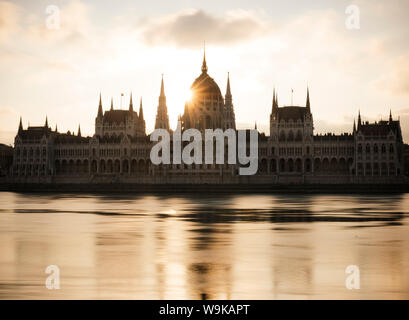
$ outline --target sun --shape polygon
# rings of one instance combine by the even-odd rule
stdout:
[[[190,102],[193,98],[193,93],[191,89],[187,89],[186,91],[185,89],[184,97],[185,95],[185,100],[186,102]]]

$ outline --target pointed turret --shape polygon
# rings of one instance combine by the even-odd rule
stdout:
[[[361,118],[360,111],[359,109],[358,120],[358,130],[361,126]]]
[[[44,127],[48,128],[48,118],[46,115],[46,119],[45,122]]]
[[[207,73],[208,70],[206,62],[205,49],[205,44],[204,46],[204,50],[203,61],[201,71],[202,69],[202,73]]]
[[[169,130],[169,120],[167,107],[166,103],[166,99],[164,85],[164,78],[162,73],[162,75],[160,93],[157,110],[155,125],[155,129],[164,129]]]
[[[80,125],[79,123],[78,129],[77,136],[81,137],[81,130]]]
[[[228,128],[234,129],[236,128],[235,119],[234,106],[233,108],[231,89],[230,84],[230,80],[229,71],[228,73],[227,82],[225,100],[225,120],[224,124],[225,128],[230,129]]]
[[[147,135],[146,134],[146,124],[144,119],[143,110],[142,102],[142,98],[141,96],[140,101],[139,116],[140,130],[140,134],[143,136]]]
[[[129,111],[132,112],[133,112],[133,106],[132,95],[132,91],[130,94],[130,98]]]
[[[22,118],[21,116],[20,119],[18,133],[21,133],[23,131]]]
[[[102,117],[103,115],[102,105],[102,101],[101,92],[100,95],[99,100],[98,113],[98,117]]]
[[[144,120],[143,110],[142,101],[142,96],[140,99],[139,117],[141,120]]]
[[[278,109],[278,92],[276,92],[276,96],[275,101],[276,106]]]
[[[273,91],[273,97],[272,108],[272,112],[276,112],[278,109],[277,98],[277,94],[274,86]]]
[[[391,124],[393,120],[392,115],[391,108],[390,110],[389,121]]]
[[[255,120],[255,125],[254,129],[257,130],[257,122]]]
[[[230,84],[229,73],[228,71],[227,85],[226,92],[226,96],[231,96],[231,91]]]
[[[114,109],[113,104],[113,97],[111,97],[111,103],[110,110],[112,111]]]
[[[228,105],[232,105],[232,97],[230,85],[229,71],[228,73],[227,82],[225,98],[225,104]]]
[[[309,88],[307,85],[307,94],[306,103],[306,107],[309,111],[310,109],[310,101],[309,92]]]
[[[164,82],[163,74],[162,72],[161,86],[160,93],[160,97],[165,97]]]
[[[57,123],[55,127],[55,132],[58,132]]]
[[[356,123],[354,118],[353,129],[353,133],[357,132],[356,131]]]

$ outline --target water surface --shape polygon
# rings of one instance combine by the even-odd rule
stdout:
[[[409,299],[409,194],[380,196],[310,195],[162,195],[25,194],[2,192],[0,198],[0,299],[202,299]],[[345,285],[347,265],[357,265],[360,270],[360,290],[348,290]],[[45,285],[46,276],[45,270],[51,264],[60,268],[60,290],[48,290]]]

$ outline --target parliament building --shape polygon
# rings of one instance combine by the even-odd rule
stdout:
[[[82,137],[80,127],[77,132],[61,133],[49,127],[47,118],[43,126],[31,126],[23,128],[21,118],[15,141],[9,179],[14,183],[123,183],[146,184],[363,184],[387,184],[407,182],[405,159],[405,146],[403,142],[400,121],[393,118],[391,112],[388,119],[373,123],[363,122],[359,113],[357,123],[351,124],[352,132],[340,134],[315,134],[308,88],[305,106],[279,106],[277,94],[274,89],[270,118],[269,135],[259,132],[258,147],[258,173],[251,176],[239,176],[238,165],[228,164],[183,164],[153,165],[150,160],[150,151],[154,143],[146,132],[142,101],[137,112],[131,97],[128,110],[115,109],[112,100],[109,110],[104,110],[100,94],[95,121],[95,134],[91,137]],[[179,118],[182,131],[191,128],[200,130],[211,129],[236,129],[235,115],[229,76],[224,97],[216,82],[210,77],[204,55],[200,76],[191,84],[192,99],[186,102],[183,114]],[[155,126],[169,131],[171,135],[166,99],[164,81],[162,76]]]

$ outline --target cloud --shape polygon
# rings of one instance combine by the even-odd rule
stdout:
[[[194,9],[190,9],[176,14],[166,16],[151,22],[148,22],[142,32],[143,38],[148,45],[175,45],[179,47],[195,48],[203,45],[203,39],[214,45],[225,45],[249,40],[269,32],[268,24],[261,18],[257,16],[252,12],[240,9],[227,12],[222,16],[218,16],[210,14],[202,10]]]
[[[407,54],[394,59],[389,70],[391,71],[377,83],[378,85],[388,90],[392,93],[397,94],[409,94],[409,51]]]

